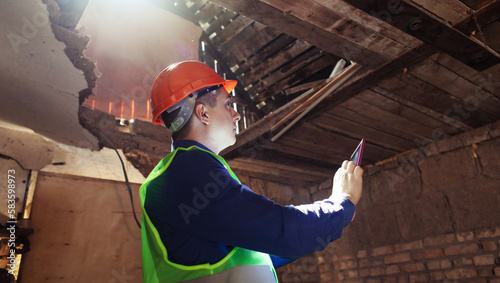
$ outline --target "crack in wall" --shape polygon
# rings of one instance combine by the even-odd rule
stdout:
[[[47,5],[47,9],[49,13],[49,17],[51,24],[52,30],[57,40],[63,42],[66,46],[65,53],[75,67],[83,72],[88,87],[79,92],[79,105],[81,106],[85,100],[87,98],[92,94],[92,90],[96,85],[97,80],[101,74],[96,67],[96,62],[90,58],[86,57],[83,53],[90,41],[90,36],[79,34],[79,31],[73,28],[80,17],[77,13],[70,11],[62,11],[59,6],[58,2],[54,0],[42,0],[43,3]]]
[[[452,226],[454,234],[455,233],[457,232],[457,225],[454,214],[452,209],[451,204],[447,195],[445,194],[443,194],[443,197],[445,201],[446,206],[446,210],[450,219]]]

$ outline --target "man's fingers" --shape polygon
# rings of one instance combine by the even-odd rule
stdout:
[[[349,161],[348,160],[344,160],[341,167],[342,168],[346,170],[347,170],[348,167],[347,166]]]
[[[362,176],[364,172],[364,171],[360,166],[356,166],[354,169],[353,173],[355,174],[353,175],[357,175]]]
[[[347,164],[347,166],[346,170],[350,173],[354,172],[354,170],[356,166],[356,164],[354,162],[350,161]]]

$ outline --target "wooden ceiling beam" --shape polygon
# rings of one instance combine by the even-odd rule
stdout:
[[[477,70],[481,71],[500,63],[500,55],[480,41],[472,37],[466,35],[454,28],[445,21],[435,16],[411,1],[407,0],[401,0],[400,6],[392,8],[392,13],[387,12],[388,7],[394,6],[394,0],[374,0],[368,1],[346,0],[344,1],[368,13],[373,13],[373,11],[386,11],[388,14],[387,22],[397,28],[421,40],[427,44],[446,53],[469,66]]]
[[[471,8],[475,10],[479,9],[490,3],[494,1],[495,0],[461,0],[459,1],[465,4]]]
[[[468,35],[482,27],[491,23],[499,19],[500,17],[500,0],[494,0],[489,3],[481,8],[475,11],[470,15],[453,26],[463,33]]]
[[[279,164],[272,162],[254,159],[255,158],[236,158],[229,161],[228,162],[230,166],[233,170],[238,170],[246,172],[246,173],[251,172],[259,173],[264,179],[272,179],[274,176],[300,180],[308,182],[318,182],[332,177],[332,173],[325,173],[302,168]]]
[[[304,12],[303,7],[299,2],[286,2],[289,4],[284,5],[283,1],[277,0],[262,1],[258,0],[211,0],[216,3],[233,11],[244,15],[259,22],[295,37],[303,40],[319,48],[346,59],[354,61],[362,65],[370,68],[374,68],[388,61],[388,58],[374,51],[360,45],[341,36],[342,32],[335,33],[328,29],[328,23],[321,24],[317,22],[308,21],[301,18]],[[317,20],[321,18],[332,20],[336,18],[339,22],[342,18],[331,10],[311,1],[312,6],[307,11],[311,16],[317,14],[321,16],[313,17]],[[276,8],[286,6],[286,9]]]
[[[364,90],[374,85],[380,80],[385,77],[393,74],[426,58],[436,52],[435,49],[425,44],[421,44],[420,46],[404,54],[395,60],[385,64],[374,70],[363,70],[357,74],[343,85],[333,94],[316,107],[314,112],[308,114],[305,119],[308,121],[340,104]],[[253,124],[238,135],[237,142],[231,147],[222,152],[223,156],[227,154],[232,156],[235,154],[241,153],[243,148],[249,144],[262,148],[264,144],[269,143],[273,135],[270,131],[269,128],[279,121],[309,97],[302,95]]]

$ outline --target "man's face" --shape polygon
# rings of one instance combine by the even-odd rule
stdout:
[[[216,142],[221,150],[228,147],[232,145],[236,142],[236,133],[237,123],[240,119],[240,115],[233,109],[231,100],[231,96],[226,92],[224,88],[218,89],[217,102],[215,107],[211,109],[210,122],[212,127],[214,142]]]

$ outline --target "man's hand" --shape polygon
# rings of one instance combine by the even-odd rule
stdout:
[[[339,197],[346,196],[355,206],[359,202],[362,192],[362,177],[364,172],[362,168],[358,166],[356,166],[354,162],[345,160],[335,174],[333,181],[332,193],[331,198],[334,199],[338,199]]]

